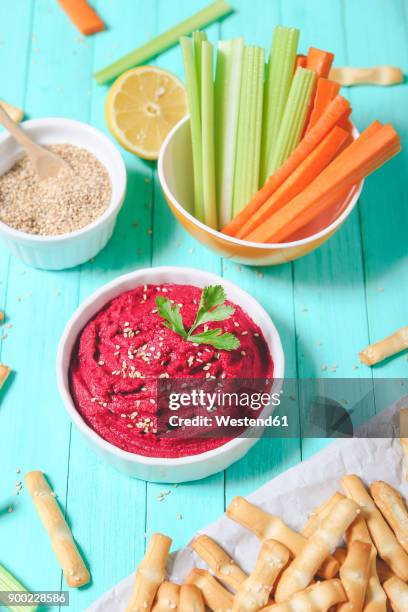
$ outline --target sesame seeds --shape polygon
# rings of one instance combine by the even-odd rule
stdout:
[[[32,234],[49,236],[72,232],[88,225],[105,211],[109,203],[111,195],[111,186],[109,176],[105,168],[94,155],[85,149],[69,144],[59,144],[47,147],[67,162],[72,169],[64,169],[55,177],[40,181],[35,172],[30,159],[26,155],[17,161],[11,169],[0,177],[0,220],[13,228]]]

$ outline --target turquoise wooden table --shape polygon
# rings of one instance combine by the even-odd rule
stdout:
[[[406,377],[408,364],[404,355],[372,371],[357,365],[358,349],[407,323],[408,292],[406,150],[367,181],[358,207],[341,230],[319,250],[295,263],[267,269],[246,268],[220,259],[189,237],[173,219],[160,192],[155,166],[125,153],[129,179],[127,196],[113,240],[96,259],[74,270],[55,273],[32,270],[0,250],[0,306],[12,327],[2,327],[1,360],[13,368],[13,378],[1,394],[0,413],[0,563],[4,563],[32,589],[60,589],[62,576],[26,491],[14,497],[15,483],[26,470],[41,469],[49,475],[91,569],[93,581],[88,588],[70,592],[72,610],[82,610],[113,584],[133,571],[144,550],[146,540],[153,531],[164,531],[173,537],[175,547],[186,544],[195,531],[220,515],[233,495],[246,494],[322,446],[322,440],[262,440],[245,458],[225,472],[204,481],[169,487],[129,479],[115,472],[92,453],[70,423],[57,393],[54,372],[56,346],[66,320],[88,294],[118,275],[140,267],[167,264],[203,268],[223,275],[249,291],[264,305],[276,323],[284,343],[287,377]],[[88,122],[105,131],[104,112],[106,89],[94,85],[93,72],[203,6],[204,0],[101,0],[95,4],[109,28],[103,33],[84,40],[69,22],[55,0],[2,0],[0,7],[0,55],[1,97],[24,108],[28,117],[65,116]],[[269,47],[272,29],[278,23],[301,27],[301,50],[313,45],[335,51],[337,65],[395,64],[408,72],[408,5],[402,0],[330,0],[232,0],[237,13],[208,29],[211,40],[245,34],[247,41]],[[350,90],[354,119],[360,129],[374,119],[393,122],[406,146],[408,140],[407,85],[386,88],[363,87]],[[180,52],[174,47],[154,62],[182,76]],[[159,502],[158,494],[166,488],[172,492]]]

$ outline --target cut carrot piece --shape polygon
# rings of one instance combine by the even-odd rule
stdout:
[[[370,126],[369,136],[365,133],[348,147],[328,166],[321,173],[308,187],[274,215],[256,231],[257,242],[282,242],[295,232],[306,225],[339,199],[346,196],[350,189],[400,151],[401,147],[398,135],[390,124],[380,127],[375,123],[374,128]]]
[[[315,97],[317,80],[320,78],[327,78],[329,74],[334,58],[334,54],[310,46],[307,57],[306,69],[307,68],[314,71],[317,77],[314,90],[312,91],[311,100],[307,113],[305,125],[307,126],[309,122],[313,107]],[[302,136],[304,136],[306,129],[305,129]]]
[[[82,34],[86,36],[105,30],[105,24],[93,8],[88,3],[86,0],[58,0],[61,6],[73,23]]]
[[[247,205],[222,231],[227,235],[236,236],[239,230],[274,192],[305,159],[333,128],[343,116],[348,116],[351,111],[349,102],[341,96],[337,96],[330,104],[325,111],[316,124],[306,135],[284,164],[279,168],[277,172],[270,176],[268,180],[265,184],[255,195]]]
[[[314,104],[307,127],[306,132],[312,128],[330,103],[338,94],[341,86],[337,83],[328,79],[322,77],[319,78],[317,83]]]
[[[294,71],[295,73],[299,66],[303,68],[306,68],[307,62],[307,56],[300,54],[299,53],[296,57]]]
[[[318,78],[327,78],[329,74],[334,58],[334,54],[310,46],[307,57],[306,69],[314,70]]]
[[[251,218],[241,229],[237,234],[237,237],[252,240],[254,235],[256,241],[256,229],[272,215],[284,206],[309,185],[331,161],[338,152],[348,136],[347,132],[336,125],[332,130],[313,151],[298,167]]]

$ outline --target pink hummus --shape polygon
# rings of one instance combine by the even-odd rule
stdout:
[[[105,440],[124,450],[145,456],[158,457],[181,457],[201,453],[224,444],[228,439],[164,439],[157,435],[157,415],[156,394],[158,378],[261,378],[273,378],[273,364],[268,346],[260,329],[240,307],[229,302],[236,310],[231,318],[221,322],[208,324],[208,328],[218,327],[237,336],[241,347],[232,351],[218,350],[208,345],[198,345],[185,340],[173,331],[165,327],[163,319],[158,315],[155,298],[160,295],[167,297],[179,305],[185,327],[189,328],[194,321],[202,289],[187,285],[157,285],[146,285],[123,293],[106,304],[86,325],[79,336],[71,359],[70,372],[71,393],[77,409],[89,426]]]

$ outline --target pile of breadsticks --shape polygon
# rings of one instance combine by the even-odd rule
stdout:
[[[206,535],[198,535],[190,545],[208,566],[209,570],[194,568],[182,586],[166,581],[166,565],[171,539],[164,535],[154,534],[147,548],[146,555],[138,568],[132,596],[126,612],[164,612],[177,610],[181,612],[203,612],[207,608],[215,612],[254,612],[262,610],[276,612],[385,612],[390,609],[396,612],[408,612],[408,509],[399,492],[386,482],[374,481],[368,489],[357,475],[347,475],[342,480],[343,493],[337,492],[313,512],[300,533],[293,530],[280,518],[266,512],[240,497],[234,498],[226,512],[228,517],[252,532],[262,542],[253,573],[247,575],[227,553],[216,542]]]

